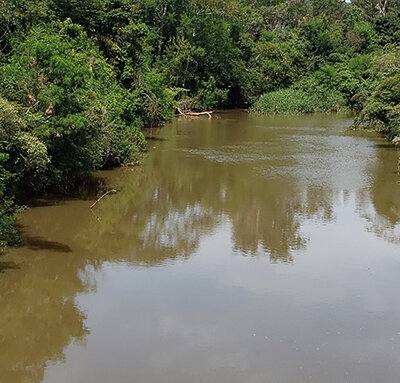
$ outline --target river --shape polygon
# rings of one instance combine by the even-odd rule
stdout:
[[[0,381],[7,383],[162,383],[265,383],[377,383],[398,383],[400,378],[400,176],[397,169],[398,151],[374,134],[348,132],[351,119],[341,115],[259,116],[240,111],[228,111],[211,118],[179,118],[159,129],[147,130],[150,151],[144,155],[141,166],[99,172],[95,175],[105,191],[114,187],[119,192],[107,196],[91,209],[95,196],[82,199],[41,198],[19,219],[26,246],[8,250],[0,259]]]

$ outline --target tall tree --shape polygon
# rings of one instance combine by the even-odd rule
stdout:
[[[366,12],[367,16],[371,18],[375,18],[381,16],[385,16],[389,12],[400,12],[400,0],[352,0],[353,4],[361,8]]]

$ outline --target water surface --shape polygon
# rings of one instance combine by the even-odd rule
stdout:
[[[397,168],[398,152],[377,136],[347,132],[351,120],[342,116],[317,115],[309,116],[261,117],[237,111],[223,113],[212,119],[178,119],[163,128],[148,131],[150,150],[139,167],[100,172],[107,189],[116,188],[118,193],[106,197],[91,211],[92,197],[87,200],[47,198],[39,201],[20,218],[26,247],[10,250],[0,258],[0,381],[10,383],[35,382],[58,383],[165,383],[244,383],[292,383],[319,382],[396,383],[400,380],[400,179]]]

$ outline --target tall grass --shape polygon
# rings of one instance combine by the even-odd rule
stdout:
[[[253,109],[258,112],[263,113],[281,114],[300,113],[330,112],[347,110],[346,101],[340,92],[330,89],[329,90],[321,87],[313,87],[306,91],[301,85],[292,86],[292,87],[271,92],[262,95],[255,103]]]

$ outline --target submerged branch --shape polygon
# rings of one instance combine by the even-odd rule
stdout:
[[[110,190],[105,193],[94,202],[90,207],[90,209],[94,208],[103,198],[112,193],[117,193],[117,190],[113,189],[111,190]]]

